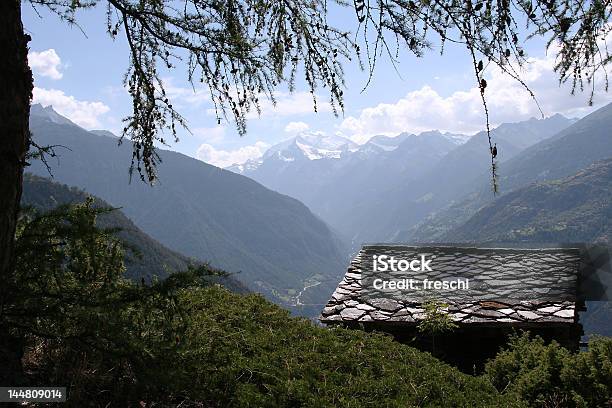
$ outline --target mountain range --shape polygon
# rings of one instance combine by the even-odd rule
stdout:
[[[609,245],[612,237],[612,158],[595,162],[595,163],[571,176],[560,179],[532,183],[508,193],[481,208],[463,224],[449,231],[442,236],[441,240],[447,242],[515,242],[560,243],[586,242]]]
[[[260,158],[223,170],[174,152],[161,150],[160,183],[152,187],[138,182],[129,184],[127,170],[132,152],[128,141],[117,148],[118,138],[106,131],[85,131],[49,109],[34,105],[30,121],[36,143],[68,145],[71,150],[61,150],[60,162],[50,161],[55,179],[101,197],[114,206],[119,206],[140,229],[172,250],[231,271],[252,290],[260,291],[284,306],[300,305],[302,313],[315,314],[341,276],[350,253],[365,242],[527,242],[535,245],[544,242],[610,242],[610,173],[612,153],[612,103],[577,121],[560,115],[499,125],[490,134],[498,149],[499,194],[494,196],[490,183],[490,159],[486,132],[469,136],[431,131],[416,135],[403,133],[395,137],[375,136],[362,146],[340,136],[327,136],[317,132],[303,133],[272,147]],[[38,175],[47,174],[43,164],[35,163],[30,168]]]
[[[148,282],[155,278],[163,279],[172,273],[186,270],[189,265],[197,265],[201,263],[169,249],[150,237],[140,229],[117,208],[111,211],[98,214],[96,221],[98,228],[105,228],[120,229],[114,234],[126,244],[125,259],[126,277],[138,282],[143,279]],[[32,207],[43,213],[55,208],[59,205],[83,203],[89,197],[93,198],[94,207],[104,209],[113,209],[110,205],[103,200],[82,191],[77,188],[58,183],[46,178],[26,173],[24,177],[21,205],[25,207]],[[234,292],[243,293],[248,291],[245,286],[231,276],[225,277],[210,277],[211,281],[220,283]]]
[[[511,191],[481,208],[464,223],[448,231],[438,239],[443,242],[497,243],[496,245],[508,243],[540,246],[544,244],[558,246],[577,243],[584,243],[608,246],[608,258],[612,248],[612,158],[596,162],[572,175],[561,179],[535,182]],[[585,334],[612,335],[611,315],[612,311],[612,301],[593,301],[586,303],[586,310],[580,318]],[[610,270],[602,269],[602,273],[609,274]]]
[[[484,172],[474,179],[468,188],[452,202],[411,230],[407,229],[397,239],[421,242],[440,241],[446,232],[463,224],[481,208],[496,199],[502,199],[504,194],[538,181],[543,181],[560,179],[571,175],[599,160],[612,157],[612,139],[610,131],[612,127],[612,104],[609,104],[556,133],[525,149],[511,159],[500,164],[500,177],[501,197],[495,197],[491,192],[488,173]]]
[[[120,207],[125,215],[141,230],[172,250],[225,270],[252,290],[260,292],[278,303],[291,307],[300,304],[296,311],[309,314],[308,308],[317,309],[328,299],[345,267],[346,251],[339,240],[323,221],[313,215],[307,207],[295,199],[270,190],[248,178],[172,151],[158,150],[162,162],[158,168],[159,182],[152,186],[135,179],[131,183],[128,171],[132,154],[132,146],[128,139],[118,146],[118,139],[106,132],[89,132],[57,114],[52,108],[32,105],[29,128],[37,145],[61,145],[55,149],[59,156],[48,161],[54,180],[96,195],[115,207]],[[48,176],[48,171],[40,161],[33,161],[28,171],[40,176]]]
[[[311,154],[315,151],[330,152],[329,143],[322,138],[298,136],[271,147],[260,160],[247,162],[240,166],[231,166],[231,170],[247,176],[276,191],[298,198],[332,227],[355,249],[365,242],[403,240],[402,232],[412,227],[436,211],[448,205],[471,189],[478,177],[487,173],[490,162],[487,136],[484,131],[471,136],[430,131],[416,135],[403,133],[395,137],[376,136],[359,146],[347,139],[333,136],[334,154]],[[545,119],[532,119],[518,123],[502,124],[491,132],[499,152],[498,160],[502,164],[526,148],[553,135],[574,122],[560,115],[555,115]]]
[[[526,244],[532,246],[577,243],[595,243],[610,246],[612,209],[612,103],[579,120],[566,118],[559,114],[543,119],[503,124],[492,130],[491,136],[497,148],[499,194],[494,195],[491,184],[490,161],[487,133],[481,132],[469,138],[450,138],[435,131],[417,135],[401,134],[394,138],[378,136],[361,146],[345,143],[346,147],[340,154],[316,157],[292,155],[296,150],[288,150],[299,138],[274,146],[259,160],[241,169],[233,168],[275,190],[298,197],[348,240],[354,250],[363,243],[375,241],[413,243],[452,242]],[[612,327],[609,323],[610,302],[588,302],[587,311],[581,318],[587,333],[612,334]],[[280,163],[277,156],[294,158]],[[318,147],[311,139],[310,150]]]

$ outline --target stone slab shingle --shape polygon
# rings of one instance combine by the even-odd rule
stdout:
[[[576,322],[576,290],[578,270],[580,259],[578,250],[558,249],[509,249],[397,246],[379,246],[385,250],[391,248],[399,258],[412,259],[418,254],[425,253],[435,258],[440,277],[446,278],[477,269],[477,273],[485,279],[481,288],[466,294],[448,296],[439,300],[448,304],[448,312],[458,324],[484,323],[501,324],[564,323],[571,324]],[[373,246],[365,246],[351,262],[345,276],[321,313],[320,321],[329,324],[345,323],[350,321],[369,322],[384,322],[413,325],[425,318],[422,298],[362,298],[361,293],[362,269],[366,263],[362,257],[369,256]]]

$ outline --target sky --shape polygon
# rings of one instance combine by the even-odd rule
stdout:
[[[318,132],[329,135],[340,135],[362,144],[375,135],[395,136],[403,132],[417,133],[430,130],[472,134],[484,129],[484,113],[469,57],[463,48],[447,44],[443,56],[434,48],[421,59],[402,51],[396,71],[387,58],[380,59],[372,80],[364,90],[369,75],[354,63],[345,64],[345,110],[335,117],[325,95],[320,93],[318,114],[314,112],[310,93],[304,88],[289,94],[285,86],[278,89],[276,107],[264,102],[261,116],[249,119],[246,136],[240,136],[231,122],[218,124],[205,88],[193,89],[186,79],[186,70],[182,64],[164,75],[163,79],[173,104],[187,120],[190,131],[179,130],[179,141],[164,147],[221,167],[260,157],[270,146],[304,132]],[[34,74],[35,85],[33,102],[53,106],[55,110],[86,129],[107,129],[119,135],[123,127],[121,119],[130,113],[131,100],[122,83],[129,59],[127,44],[121,34],[114,42],[106,32],[105,8],[101,6],[78,13],[79,27],[67,25],[42,7],[35,9],[27,2],[22,2],[24,28],[31,36],[29,62]],[[546,50],[542,40],[533,40],[524,44],[530,62],[520,75],[534,92],[545,116],[561,113],[569,117],[580,117],[612,101],[612,92],[606,93],[598,82],[593,107],[588,106],[588,94],[570,95],[569,86],[560,86],[554,71],[555,49]],[[520,84],[493,68],[488,68],[485,76],[488,83],[487,100],[493,125],[542,117],[537,105]],[[333,25],[356,30],[354,10],[348,8],[336,8],[330,17]]]

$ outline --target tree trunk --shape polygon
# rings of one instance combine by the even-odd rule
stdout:
[[[19,382],[22,374],[21,359],[22,351],[21,340],[12,336],[6,324],[6,312],[13,299],[15,293],[14,278],[14,240],[16,224],[22,191],[23,169],[29,144],[29,115],[33,84],[32,75],[28,65],[27,57],[29,36],[24,33],[21,17],[21,2],[17,0],[0,0],[0,48],[3,54],[3,61],[0,65],[0,279],[0,386],[9,386]]]

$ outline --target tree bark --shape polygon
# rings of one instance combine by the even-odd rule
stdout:
[[[15,296],[15,282],[14,275],[15,265],[14,242],[16,224],[22,191],[23,171],[30,140],[29,127],[29,116],[33,85],[32,75],[27,59],[29,35],[24,33],[21,17],[21,2],[17,0],[0,0],[0,48],[3,54],[3,61],[0,65],[0,386],[18,385],[22,376],[21,357],[23,352],[21,340],[10,333],[6,320],[6,313]]]

